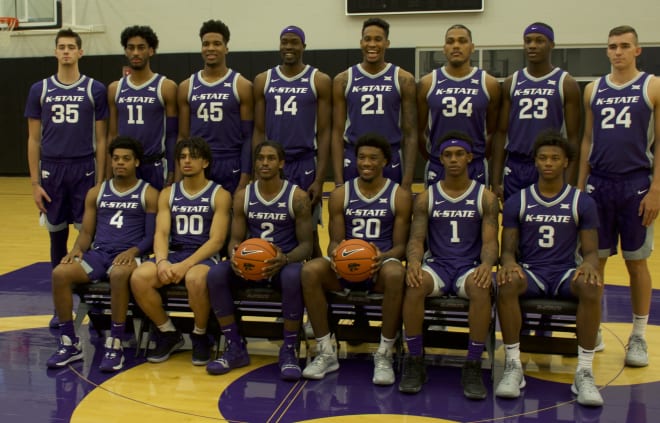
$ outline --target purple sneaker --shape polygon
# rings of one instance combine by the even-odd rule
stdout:
[[[78,338],[76,338],[75,343],[66,335],[61,335],[58,349],[47,361],[47,367],[52,369],[57,368],[61,368],[69,363],[84,359],[83,358],[83,352],[81,344]]]
[[[302,375],[302,371],[300,366],[295,347],[284,345],[280,348],[279,355],[279,360],[280,376],[282,380],[291,381],[296,381],[300,379]]]
[[[123,350],[121,344],[121,339],[109,337],[106,339],[104,356],[98,368],[103,372],[113,372],[122,369],[124,360]]]
[[[249,365],[250,362],[250,358],[246,348],[243,342],[235,343],[229,342],[225,351],[221,357],[207,364],[206,369],[209,374],[216,375],[224,374],[233,369],[243,367]]]

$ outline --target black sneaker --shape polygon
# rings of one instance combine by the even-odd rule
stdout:
[[[197,334],[191,333],[190,337],[192,345],[192,364],[196,366],[200,366],[205,365],[210,361],[212,343],[210,337],[206,334]]]
[[[155,348],[148,353],[147,361],[154,363],[159,363],[165,361],[170,357],[171,353],[183,346],[184,342],[183,338],[180,332],[178,330],[174,332],[162,332],[158,331]]]
[[[417,393],[422,389],[422,385],[427,382],[427,375],[423,356],[405,356],[401,380],[398,388],[400,392],[409,393]]]
[[[477,400],[485,399],[487,395],[487,391],[483,382],[481,368],[481,361],[477,360],[467,360],[464,364],[462,370],[461,383],[465,397],[469,399],[479,399]]]

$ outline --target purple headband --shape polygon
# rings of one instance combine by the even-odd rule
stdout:
[[[466,152],[471,153],[472,149],[469,143],[463,140],[457,139],[450,139],[443,141],[441,145],[440,146],[440,154],[442,154],[446,148],[451,147],[460,147],[466,150]]]
[[[554,42],[554,32],[549,28],[543,25],[535,24],[531,24],[526,28],[524,32],[524,36],[528,35],[530,33],[536,33],[541,34],[545,36],[552,42]]]
[[[284,35],[288,33],[290,33],[298,36],[301,40],[304,45],[305,43],[305,35],[304,31],[300,28],[296,26],[291,25],[286,27],[281,31],[280,38]]]

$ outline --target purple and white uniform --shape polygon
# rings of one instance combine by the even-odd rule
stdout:
[[[24,117],[41,120],[40,165],[40,183],[52,200],[47,206],[47,226],[50,231],[57,231],[63,229],[70,223],[81,223],[86,193],[95,183],[96,122],[107,119],[108,115],[107,95],[105,85],[82,74],[79,80],[70,85],[61,84],[54,75],[32,85],[28,97]]]
[[[162,85],[166,78],[158,74],[154,74],[150,80],[139,86],[132,83],[129,77],[123,77],[119,80],[114,100],[117,111],[118,129],[118,134],[122,136],[129,136],[141,142],[144,149],[144,157],[137,171],[139,177],[147,181],[153,186],[159,190],[163,189],[165,179],[168,172],[166,158],[166,108],[162,93]]]
[[[392,149],[392,161],[384,168],[384,175],[397,183],[401,183],[402,171],[402,164],[400,148],[403,137],[401,126],[401,90],[399,84],[399,67],[388,62],[382,71],[374,75],[364,71],[360,64],[354,65],[348,69],[348,80],[345,92],[346,106],[346,118],[344,136],[344,181],[352,179],[358,176],[354,146],[358,138],[367,133],[372,132],[378,133],[388,140]]]
[[[259,180],[247,185],[243,207],[247,222],[248,238],[261,238],[272,243],[281,249],[285,254],[297,247],[298,243],[296,234],[295,213],[293,209],[293,199],[296,185],[284,180],[281,190],[273,199],[268,201],[261,196],[258,189]]]
[[[558,131],[565,135],[566,131],[564,116],[564,99],[563,84],[568,73],[558,68],[553,69],[550,73],[538,78],[531,76],[526,68],[515,72],[512,77],[510,92],[510,106],[508,127],[505,148],[507,155],[504,172],[504,195],[506,199],[514,193],[538,181],[538,174],[534,165],[533,150],[533,145],[539,133],[551,129]]]
[[[448,74],[443,67],[432,72],[432,82],[426,97],[428,108],[427,126],[425,130],[427,137],[427,150],[429,154],[426,181],[429,186],[444,178],[444,168],[440,162],[440,145],[439,141],[448,131],[457,130],[467,133],[473,141],[473,159],[469,166],[469,176],[482,183],[487,184],[487,167],[485,163],[485,156],[487,133],[487,114],[490,101],[490,96],[486,84],[486,72],[475,67],[469,74],[461,78],[456,78]]]
[[[249,162],[246,169],[241,161],[241,154],[245,142],[252,142],[245,139],[241,131],[240,100],[237,83],[240,74],[230,69],[224,77],[211,83],[204,80],[201,71],[191,75],[187,97],[190,110],[190,135],[194,137],[200,137],[207,141],[212,152],[211,179],[220,184],[232,194],[239,183],[241,173],[249,173]]]

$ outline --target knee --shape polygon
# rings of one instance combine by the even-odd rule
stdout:
[[[301,283],[303,290],[313,289],[321,285],[320,282],[320,275],[328,272],[329,264],[324,258],[317,258],[308,262],[303,265],[300,273],[301,277]]]
[[[120,266],[118,267],[114,267],[110,273],[109,277],[111,289],[122,289],[128,287],[130,277],[133,269],[129,267],[125,266]]]
[[[190,294],[194,295],[205,294],[207,291],[207,276],[209,269],[207,266],[195,266],[186,273],[185,278],[185,284],[186,288]]]
[[[53,289],[60,289],[64,287],[70,283],[67,281],[66,272],[64,265],[60,264],[53,269],[52,274],[52,285]]]
[[[154,288],[153,281],[157,276],[155,271],[155,267],[151,270],[149,264],[144,265],[139,267],[131,274],[130,279],[130,286],[133,293],[138,296]]]
[[[399,296],[403,291],[405,283],[405,270],[402,265],[398,263],[394,263],[390,262],[383,266],[380,271],[382,276],[384,277],[384,283],[385,293],[398,293]]]

